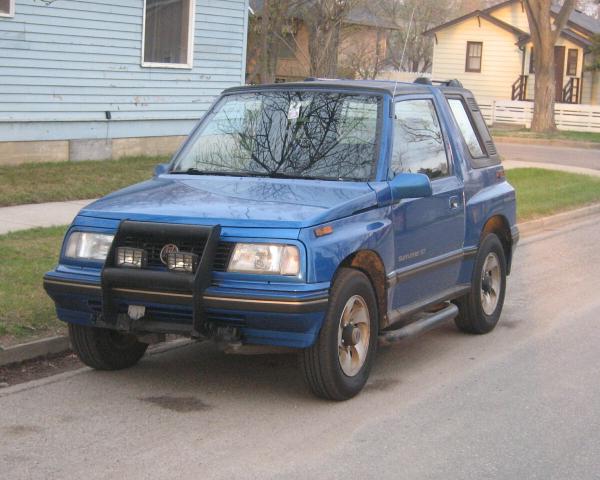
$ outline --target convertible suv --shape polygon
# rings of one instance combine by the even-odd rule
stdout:
[[[72,346],[83,362],[96,369],[119,369],[135,365],[150,344],[169,333],[216,340],[243,350],[247,344],[297,348],[304,377],[313,394],[340,401],[354,396],[364,387],[380,344],[393,342],[453,318],[460,331],[477,334],[489,333],[499,321],[518,231],[515,225],[515,197],[474,97],[456,81],[404,83],[369,81],[311,80],[305,82],[232,88],[223,92],[170,162],[156,167],[154,178],[108,195],[82,209],[67,231],[57,268],[44,276],[44,287],[56,304],[58,317],[69,324]]]

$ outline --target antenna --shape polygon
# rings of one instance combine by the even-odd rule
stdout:
[[[401,58],[400,63],[400,67],[402,68],[403,61],[410,32],[414,16],[415,11],[417,6],[416,2],[411,13],[411,16],[409,22],[404,44]]]

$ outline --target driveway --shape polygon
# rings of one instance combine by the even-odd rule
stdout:
[[[325,402],[311,397],[302,384],[294,356],[227,356],[208,344],[195,344],[148,357],[131,370],[109,373],[84,370],[0,391],[0,471],[5,479],[156,479],[305,478],[476,479],[487,478],[596,479],[600,470],[600,333],[598,326],[600,266],[600,217],[568,227],[526,238],[519,247],[510,281],[506,307],[497,330],[486,336],[461,335],[450,323],[421,337],[380,351],[370,382],[361,396],[344,403]]]
[[[500,154],[505,160],[564,165],[600,170],[600,149],[589,149],[538,145],[516,144],[497,142],[496,146]]]

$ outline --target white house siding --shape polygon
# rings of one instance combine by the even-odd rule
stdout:
[[[523,31],[529,33],[529,26],[527,16],[522,3],[520,2],[516,2],[500,8],[494,9],[491,13],[491,15],[498,19]]]
[[[186,135],[222,89],[244,83],[248,0],[196,0],[194,52],[193,68],[185,69],[141,67],[143,0],[17,0],[15,18],[0,18],[0,142],[43,140],[100,139],[179,135]],[[106,119],[107,110],[112,117],[111,121]]]
[[[466,88],[471,89],[478,98],[510,98],[512,85],[521,72],[521,53],[516,45],[517,39],[515,35],[484,19],[471,18],[465,21],[437,32],[437,40],[434,44],[433,66],[432,77],[438,79],[458,78]],[[483,42],[482,59],[482,69],[480,73],[470,72],[465,72],[466,48],[468,41]]]

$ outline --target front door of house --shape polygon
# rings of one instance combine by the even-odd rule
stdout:
[[[565,46],[555,46],[554,49],[555,78],[555,102],[563,102],[563,84],[564,78],[565,56]]]

